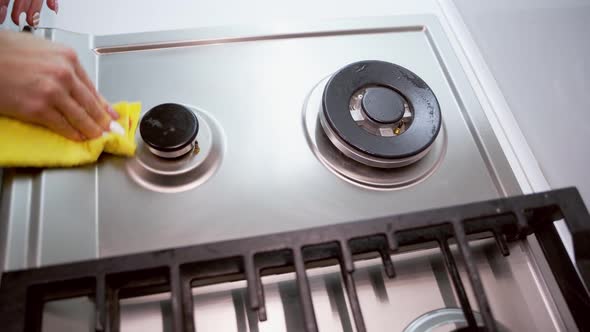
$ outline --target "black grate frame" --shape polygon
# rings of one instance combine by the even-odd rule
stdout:
[[[234,280],[247,280],[249,307],[257,313],[260,320],[266,320],[266,314],[261,276],[282,271],[295,271],[306,331],[318,331],[305,265],[323,262],[339,264],[357,331],[366,331],[354,281],[354,260],[361,254],[375,252],[381,256],[386,275],[395,278],[395,270],[390,256],[404,246],[433,241],[439,244],[447,268],[470,330],[498,331],[468,244],[467,235],[485,232],[492,232],[502,254],[509,255],[507,241],[514,241],[535,233],[575,321],[581,331],[590,331],[590,298],[584,285],[590,285],[590,216],[576,188],[567,188],[547,192],[493,200],[355,222],[242,239],[64,264],[4,273],[0,286],[0,318],[1,330],[7,332],[37,332],[41,330],[42,308],[47,301],[84,296],[93,297],[95,304],[95,331],[119,332],[119,299],[168,291],[171,293],[173,330],[177,332],[191,332],[195,331],[191,288],[200,285],[219,283]],[[478,327],[454,258],[449,248],[451,238],[456,243],[466,267],[468,278],[483,318],[483,326]],[[574,268],[552,222],[564,218],[572,235],[578,271]]]

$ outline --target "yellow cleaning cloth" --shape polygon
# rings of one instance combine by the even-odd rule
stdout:
[[[98,138],[82,142],[72,141],[42,127],[21,122],[10,118],[0,117],[0,167],[68,167],[91,163],[95,162],[103,151],[112,154],[124,156],[133,156],[136,148],[135,135],[141,109],[141,103],[132,103],[122,102],[112,106],[120,116],[117,121],[125,131],[124,135],[111,132]]]

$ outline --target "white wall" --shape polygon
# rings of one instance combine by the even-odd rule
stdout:
[[[98,34],[114,34],[132,32],[150,31],[234,24],[248,24],[288,19],[357,17],[362,16],[380,16],[433,11],[436,7],[436,0],[403,1],[369,0],[362,1],[340,0],[289,0],[259,0],[255,1],[233,0],[214,1],[192,0],[59,0],[59,12],[57,16],[46,8],[42,12],[41,25],[61,28],[68,30]]]
[[[547,1],[531,0],[515,2],[508,0],[485,1],[455,0],[455,3],[493,74],[537,159],[544,174],[552,187],[577,186],[590,207],[590,1]]]

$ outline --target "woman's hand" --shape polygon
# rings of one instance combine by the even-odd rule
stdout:
[[[13,22],[17,25],[19,25],[19,17],[22,12],[26,13],[27,17],[27,21],[28,25],[34,27],[38,26],[40,17],[41,10],[43,5],[43,0],[15,0],[15,1],[11,15]],[[10,0],[0,0],[0,24],[3,23],[7,15],[8,7]],[[59,8],[58,4],[58,0],[47,0],[47,6],[57,14]]]
[[[27,122],[34,123],[48,128],[68,138],[75,140],[82,140],[99,137],[103,131],[108,131],[111,119],[119,117],[98,93],[77,59],[77,55],[72,49],[23,33],[0,31],[0,110],[0,114]]]

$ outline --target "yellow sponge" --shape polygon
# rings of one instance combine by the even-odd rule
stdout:
[[[82,142],[73,141],[59,135],[45,128],[4,117],[0,117],[0,167],[71,167],[96,162],[103,151],[109,153],[124,156],[133,156],[136,149],[135,134],[141,110],[141,104],[122,102],[112,106],[121,117],[117,121],[124,130],[124,134],[112,132],[95,139]]]

